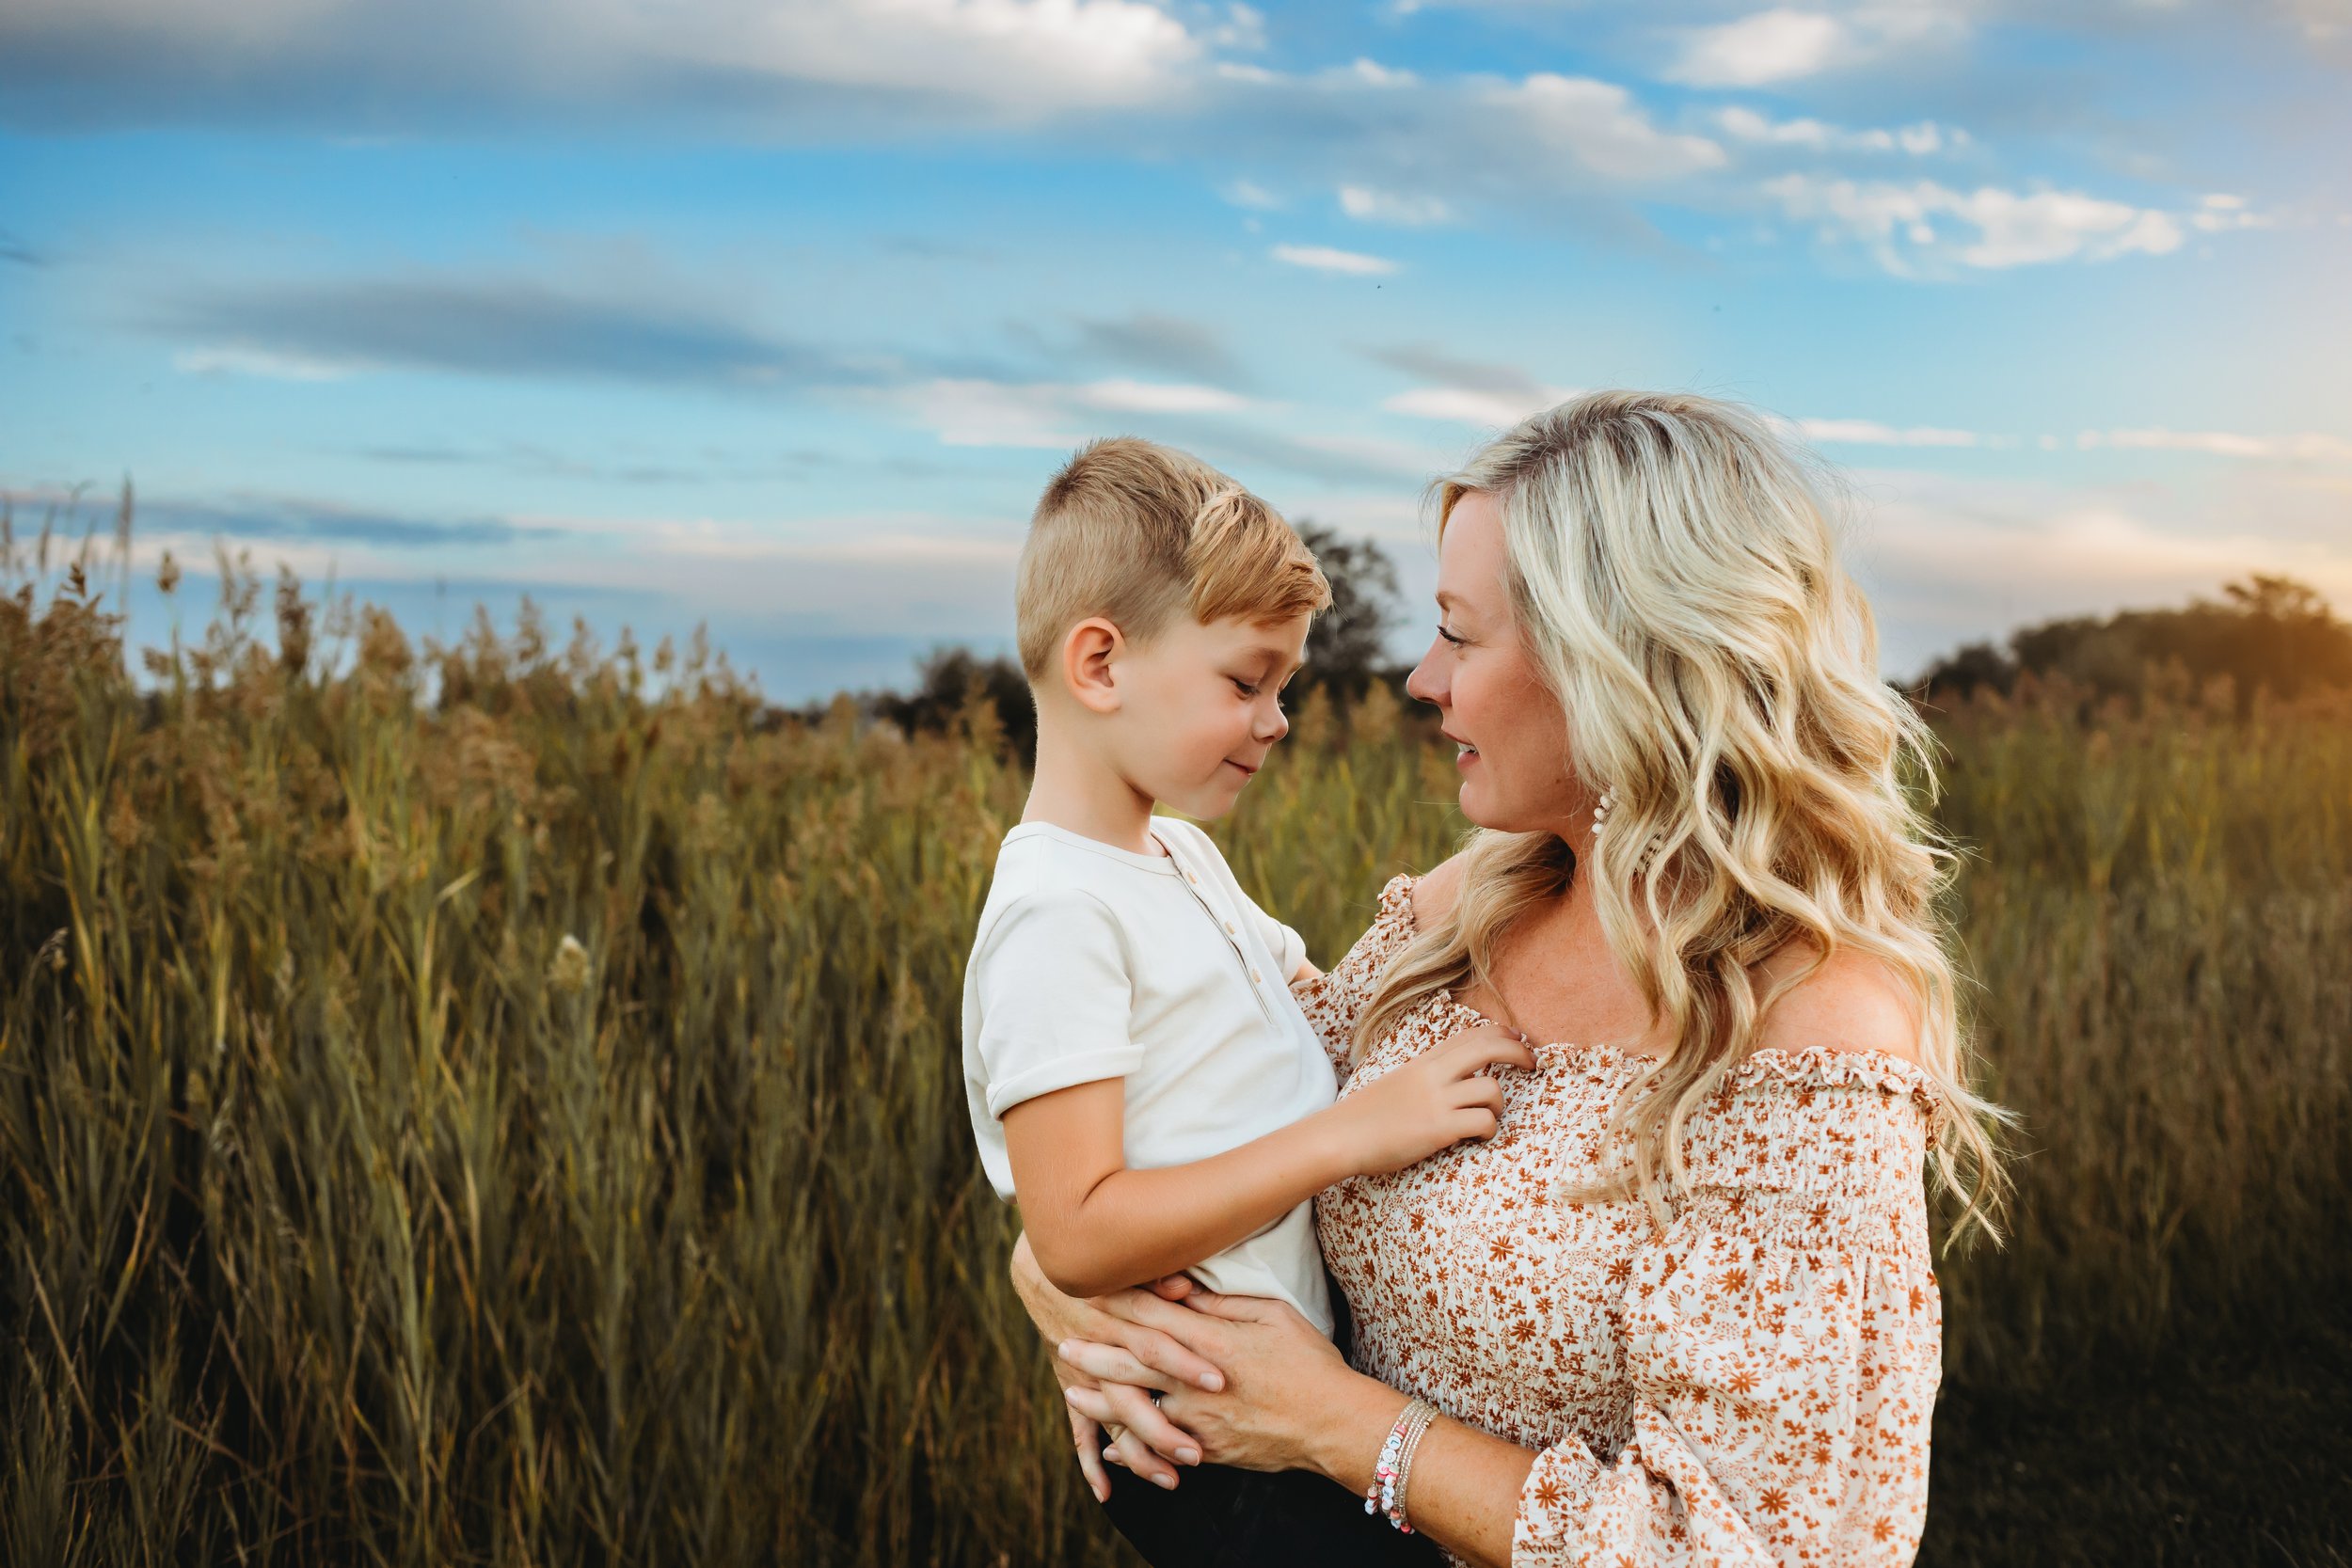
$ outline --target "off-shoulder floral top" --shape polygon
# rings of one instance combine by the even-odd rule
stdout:
[[[1319,1243],[1354,1311],[1356,1370],[1538,1454],[1517,1507],[1512,1565],[1894,1565],[1914,1560],[1926,1509],[1931,1414],[1940,1374],[1941,1304],[1928,1243],[1922,1172],[1938,1098],[1917,1066],[1884,1053],[1816,1048],[1758,1050],[1690,1122],[1684,1148],[1690,1179],[1661,1233],[1638,1199],[1580,1204],[1564,1196],[1611,1164],[1606,1128],[1613,1099],[1643,1068],[1643,1058],[1607,1046],[1537,1045],[1535,1069],[1499,1069],[1505,1105],[1493,1139],[1455,1147],[1398,1173],[1343,1180],[1316,1200]],[[1408,876],[1385,886],[1376,921],[1335,970],[1297,990],[1350,1093],[1482,1017],[1442,991],[1405,1018],[1349,1073],[1348,1039],[1379,972],[1414,932]]]

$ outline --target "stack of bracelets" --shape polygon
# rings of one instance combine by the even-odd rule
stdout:
[[[1365,1513],[1382,1512],[1394,1528],[1408,1534],[1414,1531],[1406,1515],[1406,1496],[1411,1460],[1421,1439],[1439,1413],[1429,1402],[1416,1398],[1403,1409],[1390,1431],[1375,1465],[1375,1481],[1366,1488]]]

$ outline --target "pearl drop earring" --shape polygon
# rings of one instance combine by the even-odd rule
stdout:
[[[1597,840],[1606,825],[1608,816],[1616,803],[1613,788],[1604,788],[1593,813],[1593,832]],[[1635,875],[1640,876],[1645,873],[1660,846],[1662,833],[1653,833],[1644,847],[1636,862]]]

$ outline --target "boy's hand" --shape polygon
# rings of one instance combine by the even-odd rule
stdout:
[[[1382,1076],[1334,1107],[1348,1123],[1352,1156],[1360,1174],[1384,1174],[1399,1170],[1465,1139],[1486,1139],[1494,1134],[1502,1104],[1502,1087],[1484,1070],[1497,1065],[1533,1069],[1535,1056],[1521,1037],[1496,1024],[1483,1024],[1454,1034],[1431,1050]]]

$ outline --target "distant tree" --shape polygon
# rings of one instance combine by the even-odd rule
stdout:
[[[1919,685],[1947,698],[1965,698],[1980,688],[1990,688],[2005,694],[2013,689],[2020,670],[2017,659],[1985,641],[1968,643],[1934,662],[1921,677]]]
[[[1027,763],[1035,757],[1036,716],[1026,679],[1017,660],[1002,655],[983,657],[963,645],[945,645],[933,648],[917,662],[917,687],[912,694],[885,693],[868,700],[872,715],[891,721],[909,733],[923,731],[943,733],[952,728],[974,692],[994,708],[1001,732],[1014,755]]]
[[[1318,687],[1353,704],[1376,681],[1395,688],[1402,675],[1385,657],[1385,636],[1398,619],[1399,579],[1392,561],[1371,540],[1347,538],[1312,521],[1301,521],[1297,531],[1317,558],[1332,591],[1333,605],[1311,626],[1304,669],[1296,684],[1295,709]],[[973,692],[993,707],[1009,751],[1025,766],[1034,764],[1037,717],[1026,679],[1017,660],[1005,656],[983,657],[963,645],[940,645],[918,659],[914,690],[863,693],[852,701],[867,718],[891,722],[908,734],[953,731]],[[816,721],[825,710],[821,703],[800,711],[805,721]]]
[[[2008,692],[2023,671],[2041,677],[2060,676],[2101,696],[2141,694],[2156,670],[2174,663],[2199,689],[2221,675],[2229,677],[2242,713],[2261,689],[2287,699],[2312,688],[2352,688],[2352,626],[2339,619],[2314,588],[2282,576],[2259,574],[2224,586],[2221,603],[2200,598],[2182,608],[2125,610],[2107,617],[2069,617],[2027,626],[2010,634],[2005,653],[1983,641],[1967,645],[1931,665],[1917,685],[1931,701],[1959,698],[1984,685]]]
[[[1309,688],[1321,687],[1352,702],[1360,697],[1373,682],[1390,675],[1385,637],[1399,621],[1400,586],[1394,563],[1371,539],[1350,539],[1317,522],[1302,519],[1295,524],[1298,534],[1315,555],[1331,590],[1332,606],[1315,619],[1307,640],[1306,666],[1298,679],[1301,700]]]

